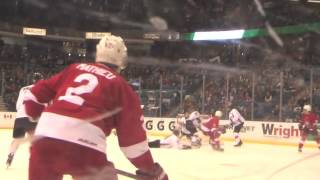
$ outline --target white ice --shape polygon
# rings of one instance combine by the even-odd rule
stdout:
[[[298,153],[296,147],[255,144],[245,144],[240,148],[233,147],[231,142],[224,142],[225,152],[217,152],[212,150],[209,145],[204,144],[200,149],[187,150],[167,149],[152,149],[152,153],[156,161],[160,163],[168,173],[171,180],[320,180],[320,151],[315,148],[304,148],[302,153]],[[27,180],[28,175],[27,171],[28,163],[28,152],[29,144],[23,144],[17,152],[10,168],[6,169],[5,163],[11,139],[11,130],[0,130],[0,135],[1,139],[0,144],[0,180]],[[124,156],[118,147],[115,136],[111,136],[108,141],[108,156],[115,164],[116,168],[133,173],[135,169]],[[119,175],[120,180],[131,179]],[[70,180],[70,176],[65,176],[64,180]]]

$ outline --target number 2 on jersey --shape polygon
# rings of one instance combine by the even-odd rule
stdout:
[[[71,87],[67,88],[65,95],[58,98],[58,100],[62,100],[81,106],[84,102],[85,101],[81,96],[81,95],[87,93],[91,93],[95,89],[98,84],[98,80],[97,77],[92,74],[86,73],[82,74],[81,74],[74,79],[74,82],[80,82],[86,80],[88,84],[84,84],[76,87]]]

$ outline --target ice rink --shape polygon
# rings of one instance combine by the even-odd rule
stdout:
[[[151,149],[157,163],[159,161],[169,175],[171,180],[320,180],[320,151],[315,148],[304,148],[303,153],[298,153],[296,147],[254,144],[245,144],[240,148],[233,147],[231,142],[224,142],[225,152],[217,152],[212,150],[206,143],[199,149],[186,150],[166,149]],[[18,151],[10,168],[6,169],[5,163],[11,139],[11,130],[0,130],[1,144],[0,152],[1,156],[0,177],[1,180],[27,180],[28,152],[28,144],[23,144]],[[108,141],[108,153],[109,159],[115,163],[116,168],[133,173],[135,169],[124,157],[117,145],[115,136],[111,136]],[[119,180],[131,179],[119,175]],[[70,180],[71,178],[67,176],[63,179]]]

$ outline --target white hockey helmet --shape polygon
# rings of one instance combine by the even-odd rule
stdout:
[[[216,111],[215,112],[215,116],[218,117],[222,117],[223,114],[222,111],[218,110]]]
[[[197,111],[193,111],[195,112],[191,113],[190,117],[191,116],[193,115],[195,119],[196,118],[200,118],[200,113]]]
[[[102,38],[96,46],[96,62],[102,62],[111,64],[116,66],[120,68],[120,69],[124,69],[126,67],[127,63],[127,49],[125,44],[122,38],[121,37],[108,34]]]
[[[40,80],[44,79],[43,73],[42,75],[40,72],[35,72],[34,74],[33,72],[32,78],[32,82],[33,84]]]
[[[311,112],[312,108],[311,109],[311,105],[307,105],[309,104],[305,105],[304,104],[303,109],[304,111]]]

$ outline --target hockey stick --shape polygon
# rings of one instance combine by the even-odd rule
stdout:
[[[119,169],[115,169],[117,174],[128,177],[134,179],[138,179],[138,175],[122,170]]]
[[[76,125],[80,125],[90,123],[101,120],[107,118],[108,118],[120,112],[123,109],[120,107],[116,107],[115,109],[108,111],[105,112],[105,113],[95,116],[96,117],[86,119],[82,121],[79,121],[79,124]]]
[[[134,179],[139,179],[139,175],[134,174],[126,171],[115,168],[112,164],[112,166],[107,165],[101,169],[92,169],[90,170],[90,174],[86,176],[78,177],[75,179],[80,180],[97,180],[95,179],[102,180],[111,180],[118,179],[117,175],[118,176],[119,175]]]

